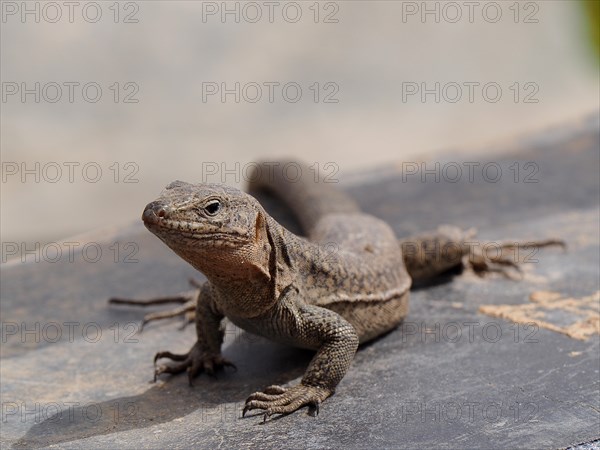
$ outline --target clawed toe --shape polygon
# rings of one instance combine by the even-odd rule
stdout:
[[[517,279],[522,278],[522,270],[519,265],[510,259],[503,258],[501,259],[495,259],[475,261],[471,260],[471,267],[476,275],[483,278],[486,274],[493,273],[498,273],[508,279]],[[515,277],[515,273],[519,275]]]
[[[268,394],[274,395],[286,393],[287,389],[281,386],[277,385],[270,385],[264,389],[263,393]]]
[[[144,315],[143,319],[140,325],[139,331],[141,332],[148,323],[180,316],[184,316],[184,324],[182,328],[188,324],[195,321],[195,311],[197,302],[200,294],[199,283],[189,281],[196,289],[189,291],[182,292],[172,296],[143,299],[113,298],[109,299],[109,303],[113,304],[128,305],[143,307],[180,302],[181,306],[169,310],[149,313]]]
[[[543,247],[558,246],[565,249],[566,245],[564,241],[556,239],[549,239],[542,241],[518,242],[511,242],[497,243],[493,246],[499,254],[493,255],[489,255],[485,249],[471,249],[466,258],[467,263],[476,275],[483,277],[487,274],[492,273],[498,273],[506,278],[514,280],[523,278],[523,272],[520,263],[523,262],[519,254],[519,248],[526,248],[537,249]],[[513,251],[513,257],[508,257],[501,254],[505,251]]]
[[[328,389],[314,386],[309,386],[300,384],[288,389],[277,386],[270,386],[261,392],[255,392],[249,396],[242,412],[242,418],[249,411],[256,409],[263,410],[263,423],[273,414],[289,414],[304,406],[308,406],[312,407],[314,412],[318,415],[320,403],[332,393]]]
[[[294,412],[298,409],[303,406],[308,406],[312,407],[315,412],[315,415],[318,415],[319,409],[320,401],[317,401],[306,403],[301,400],[297,400],[287,405],[268,407],[263,415],[263,424],[273,414],[280,414],[284,415],[289,414]]]
[[[163,358],[168,358],[174,361],[183,361],[187,359],[188,358],[188,354],[175,354],[171,352],[167,351],[162,351],[164,352],[159,352],[155,354],[154,360],[154,364],[156,364],[157,360]]]
[[[185,361],[179,364],[173,365],[161,365],[156,368],[154,372],[154,382],[156,382],[158,376],[164,373],[172,374],[176,374],[180,373],[184,371],[188,368],[188,363],[189,362]]]
[[[284,388],[279,386],[270,386],[261,391],[255,392],[248,397],[246,401],[247,402],[254,400],[273,400],[279,397],[288,390]]]

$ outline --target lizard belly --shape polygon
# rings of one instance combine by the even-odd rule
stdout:
[[[409,290],[407,289],[382,301],[335,301],[325,305],[325,307],[339,314],[354,327],[359,337],[359,341],[361,344],[369,341],[393,329],[400,324],[407,315],[409,310]]]
[[[409,290],[406,289],[393,294],[381,301],[368,300],[332,301],[321,306],[340,315],[353,326],[359,338],[359,343],[365,343],[393,329],[400,324],[407,315],[409,310]],[[318,346],[311,345],[298,339],[287,325],[293,322],[281,320],[274,314],[268,313],[261,316],[249,318],[227,315],[228,319],[237,326],[246,331],[283,344],[314,350],[318,349]]]

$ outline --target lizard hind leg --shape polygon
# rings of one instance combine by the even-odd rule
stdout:
[[[181,328],[183,329],[189,324],[195,321],[196,306],[200,292],[200,284],[193,279],[189,279],[190,283],[195,289],[183,292],[170,296],[145,299],[115,298],[110,298],[108,303],[113,304],[129,305],[145,307],[163,304],[180,303],[180,306],[164,311],[148,313],[144,315],[139,332],[149,323],[156,321],[180,316],[184,316],[184,322]]]
[[[491,273],[499,273],[507,278],[516,279],[515,275],[522,273],[520,264],[532,261],[531,257],[536,254],[539,248],[553,246],[566,247],[565,241],[557,239],[551,239],[532,241],[480,241],[475,238],[476,232],[474,228],[464,231],[457,227],[449,225],[442,225],[435,231],[425,233],[400,240],[404,262],[409,273],[414,282],[428,281],[449,270],[460,266],[469,268],[476,274],[482,277]]]
[[[487,242],[482,245],[470,246],[469,243],[464,243],[467,248],[464,257],[464,264],[471,268],[476,275],[482,277],[489,273],[494,272],[499,273],[509,279],[514,279],[514,271],[522,276],[521,264],[533,261],[530,259],[535,255],[540,248],[553,246],[557,246],[566,249],[566,243],[558,239],[545,239],[547,240],[527,241],[519,241]]]

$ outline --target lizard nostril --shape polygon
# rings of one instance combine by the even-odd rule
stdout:
[[[143,213],[142,218],[145,222],[152,223],[156,223],[160,219],[164,219],[168,218],[168,208],[161,202],[150,202],[146,207]]]

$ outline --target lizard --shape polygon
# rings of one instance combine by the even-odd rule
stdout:
[[[320,404],[332,395],[349,368],[358,346],[396,328],[408,314],[410,289],[413,282],[424,282],[463,263],[481,275],[494,271],[505,273],[510,266],[518,270],[518,263],[500,252],[490,256],[471,243],[475,230],[462,231],[459,227],[445,226],[431,232],[399,241],[388,223],[361,211],[356,202],[342,191],[309,175],[308,166],[295,163],[304,176],[292,183],[282,170],[272,170],[285,164],[263,163],[256,165],[250,180],[250,192],[264,189],[271,190],[289,206],[300,223],[305,236],[299,236],[289,231],[272,218],[252,195],[225,185],[209,183],[192,184],[180,181],[171,182],[158,197],[144,208],[142,219],[146,227],[178,255],[206,276],[205,283],[193,283],[196,289],[175,296],[145,300],[113,298],[112,303],[147,305],[174,301],[184,304],[173,311],[147,315],[143,323],[184,313],[195,322],[197,341],[185,355],[162,350],[155,355],[154,381],[162,374],[175,374],[187,371],[189,383],[202,371],[212,376],[216,371],[236,366],[221,355],[225,317],[244,330],[280,342],[316,352],[300,382],[292,387],[273,385],[252,394],[246,400],[242,415],[256,409],[263,412],[265,420],[273,414],[289,414],[307,405],[318,414]],[[550,239],[525,243],[529,247],[564,246],[564,241]],[[509,242],[497,245],[500,250],[509,250],[523,243]],[[155,366],[163,357],[176,363]]]

